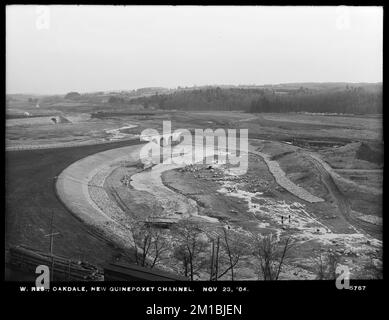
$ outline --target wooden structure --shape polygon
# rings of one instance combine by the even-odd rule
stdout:
[[[71,260],[60,256],[54,255],[24,246],[17,246],[9,249],[6,269],[8,274],[12,274],[11,278],[5,277],[12,281],[34,281],[38,275],[34,272],[39,265],[45,265],[49,267],[51,272],[52,280],[57,281],[186,281],[186,278],[156,269],[147,268],[132,264],[115,263],[107,264],[104,268],[100,268],[85,262]]]
[[[31,276],[32,279],[38,277],[35,273],[37,266],[41,265],[45,265],[50,268],[51,276],[54,281],[103,281],[103,275],[102,270],[93,265],[84,262],[71,260],[60,256],[54,255],[23,246],[18,246],[9,249],[8,266],[9,269],[18,271]]]
[[[166,272],[155,269],[146,268],[136,265],[126,265],[118,263],[113,263],[104,267],[104,280],[107,281],[184,281],[189,280],[183,277]]]

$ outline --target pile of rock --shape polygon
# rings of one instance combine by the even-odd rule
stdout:
[[[190,164],[192,165],[188,165],[182,168],[179,168],[178,171],[181,172],[189,172],[194,173],[199,171],[201,169],[195,166],[196,165]]]
[[[89,185],[92,186],[96,186],[103,187],[105,180],[111,171],[112,170],[108,167],[107,167],[98,171],[92,178],[89,182]]]
[[[122,180],[120,180],[123,185],[127,187],[130,187],[130,184],[132,180],[131,176],[127,175],[125,175],[120,179]]]
[[[119,221],[124,217],[124,214],[121,209],[117,206],[115,202],[112,201],[103,188],[94,186],[89,186],[88,191],[91,199],[99,208],[101,210],[109,217],[114,220]]]

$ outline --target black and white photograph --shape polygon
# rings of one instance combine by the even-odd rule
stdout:
[[[333,290],[365,290],[364,281],[383,279],[383,181],[384,159],[383,118],[383,6],[256,6],[86,5],[5,5],[5,222],[5,282],[16,284],[17,292],[100,291],[129,295],[128,290],[145,291],[145,283],[156,292],[211,291],[200,287],[203,283],[227,294],[243,293],[255,284],[328,283]],[[191,311],[210,314],[240,315],[239,305],[207,305]],[[146,314],[171,316],[192,310],[165,309],[151,304]]]

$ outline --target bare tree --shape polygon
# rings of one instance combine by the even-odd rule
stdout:
[[[339,262],[339,256],[332,252],[325,255],[324,256],[321,252],[319,255],[315,260],[314,258],[315,266],[316,279],[321,280],[327,280],[334,279],[337,277],[336,272],[336,268]]]
[[[234,278],[234,267],[236,266],[240,259],[242,252],[239,240],[238,238],[238,242],[236,238],[233,239],[230,237],[226,228],[223,228],[224,242],[225,251],[228,255],[229,267],[226,271],[226,273],[229,269],[231,273],[231,279],[233,282]]]
[[[138,265],[145,267],[153,268],[156,265],[163,259],[165,254],[169,251],[170,247],[168,241],[164,238],[161,230],[154,228],[143,222],[139,222],[132,225],[131,229],[134,242],[134,249],[135,260]]]
[[[258,276],[262,275],[263,280],[278,280],[281,271],[287,257],[288,252],[291,248],[291,244],[290,237],[283,240],[279,240],[275,239],[272,235],[264,236],[254,234],[252,235],[253,241],[253,249],[252,253],[254,257],[258,259],[259,265],[259,269]]]
[[[366,271],[366,275],[371,277],[373,279],[382,279],[383,277],[383,272],[382,261],[378,260],[380,259],[375,259],[372,257],[370,257],[368,263],[366,264],[364,268]]]
[[[190,273],[189,272],[190,267],[189,260],[189,256],[188,252],[185,247],[185,245],[180,245],[175,247],[173,257],[182,263],[182,269],[181,273],[187,278],[188,278]]]
[[[187,220],[183,220],[176,224],[176,240],[177,244],[174,251],[174,257],[182,263],[183,270],[183,274],[188,277],[193,281],[195,277],[205,265],[205,257],[206,249],[208,246],[204,232],[202,231],[196,223]]]
[[[225,275],[230,272],[232,282],[234,279],[234,269],[238,263],[241,257],[245,252],[244,244],[246,241],[237,233],[227,229],[228,228],[223,227],[216,231],[212,232],[208,234],[212,244],[210,264],[210,280],[216,281]]]
[[[209,280],[211,281],[216,280],[218,279],[219,267],[220,259],[219,255],[220,249],[220,235],[216,232],[207,232],[207,235],[210,240],[212,244],[211,249],[211,254],[209,263],[210,267],[210,269],[209,273],[210,277]]]

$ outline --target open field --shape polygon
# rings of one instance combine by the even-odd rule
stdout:
[[[106,103],[109,95],[103,94],[85,95],[81,100],[71,100],[60,97],[41,97],[38,103],[29,101],[27,96],[15,96],[7,104],[7,118],[6,145],[11,147],[23,145],[50,144],[68,142],[81,142],[92,143],[98,141],[109,141],[113,136],[107,131],[130,125],[137,125],[138,129],[125,132],[128,134],[139,133],[146,128],[161,128],[163,120],[171,120],[173,129],[178,128],[245,128],[249,130],[250,137],[269,140],[275,140],[308,139],[342,145],[352,142],[367,141],[382,141],[382,115],[335,115],[296,113],[264,113],[256,114],[239,111],[228,112],[224,111],[192,111],[148,109],[135,103],[131,104],[131,100],[125,105]],[[62,117],[65,121],[53,123],[50,119],[54,117]],[[27,112],[28,116],[23,115]]]

